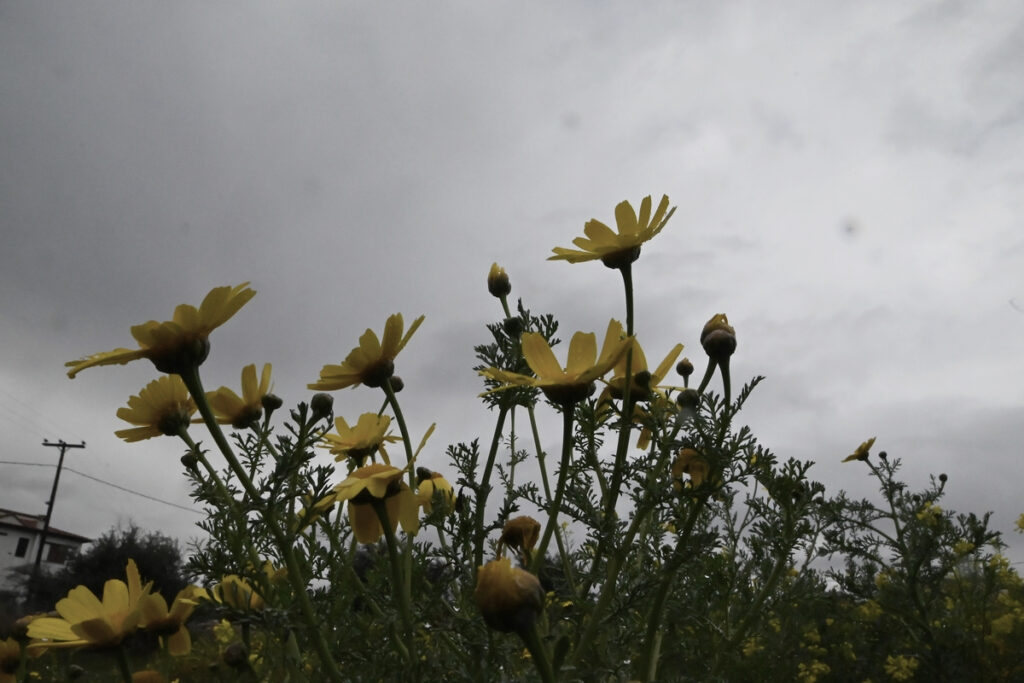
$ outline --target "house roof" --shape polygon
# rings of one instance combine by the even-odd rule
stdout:
[[[34,533],[41,533],[45,520],[45,515],[36,515],[0,508],[0,528],[11,528]],[[57,537],[86,544],[94,540],[83,536],[55,528],[51,525],[47,531],[47,537]]]

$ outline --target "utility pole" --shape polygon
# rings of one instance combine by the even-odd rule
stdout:
[[[48,533],[60,476],[66,450],[72,448],[84,448],[86,444],[83,440],[80,444],[69,444],[61,440],[55,443],[44,440],[43,446],[60,448],[60,456],[53,484],[42,531],[39,540],[32,575],[30,594],[34,590],[36,581],[39,573],[43,550]]]

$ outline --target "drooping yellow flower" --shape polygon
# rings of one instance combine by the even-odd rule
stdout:
[[[479,568],[475,593],[475,600],[483,618],[489,627],[502,632],[523,632],[531,626],[543,608],[544,602],[544,591],[537,577],[528,571],[512,566],[508,558],[503,557],[487,563]]]
[[[417,468],[417,475],[419,479],[417,491],[423,511],[428,514],[432,512],[434,502],[438,502],[445,514],[453,513],[455,498],[452,486],[441,474],[425,468]]]
[[[381,340],[371,329],[367,329],[360,338],[358,347],[354,348],[340,365],[326,365],[321,369],[319,382],[307,385],[310,390],[329,391],[362,384],[375,388],[380,387],[394,374],[394,359],[407,343],[424,319],[422,315],[416,318],[403,337],[404,322],[401,313],[389,316]]]
[[[385,532],[374,507],[374,502],[383,499],[390,528],[395,531],[399,522],[407,534],[417,534],[419,526],[419,502],[416,495],[402,479],[404,471],[390,465],[375,463],[357,469],[345,480],[334,488],[335,500],[348,502],[350,520],[356,540],[360,543],[368,544],[377,542]]]
[[[0,683],[16,683],[15,674],[20,665],[21,659],[21,648],[19,642],[10,637],[0,641]]]
[[[271,392],[271,364],[267,363],[263,367],[259,381],[257,383],[255,363],[244,367],[241,374],[242,388],[241,398],[230,388],[223,386],[212,392],[207,392],[206,396],[218,423],[229,424],[236,429],[246,429],[261,418],[263,409],[262,399]]]
[[[60,617],[39,617],[28,624],[28,636],[34,641],[27,646],[30,652],[54,648],[81,647],[106,648],[118,645],[125,636],[135,631],[140,619],[141,602],[151,591],[152,583],[142,585],[134,560],[129,560],[126,570],[127,583],[113,578],[105,583],[102,601],[83,585],[72,589],[64,599],[57,602],[56,610]]]
[[[597,353],[596,336],[592,333],[576,332],[570,341],[566,368],[562,368],[544,337],[537,333],[528,332],[523,334],[521,341],[523,356],[537,377],[532,377],[494,368],[486,368],[478,372],[482,375],[506,385],[491,391],[498,391],[515,386],[530,386],[540,388],[550,401],[563,406],[571,405],[589,396],[594,390],[593,382],[606,373],[623,357],[631,344],[631,338],[624,336],[622,324],[615,320],[610,320],[599,357]]]
[[[366,458],[373,455],[379,450],[385,462],[390,463],[384,447],[385,443],[400,442],[400,438],[388,433],[391,421],[390,416],[373,413],[364,413],[359,417],[355,426],[350,426],[343,417],[337,417],[335,421],[337,434],[325,434],[323,438],[326,443],[319,446],[328,449],[339,462],[348,457],[358,466],[363,464]]]
[[[874,443],[877,438],[873,437],[858,446],[852,454],[844,458],[842,462],[847,462],[856,460],[861,461],[867,460],[869,456],[869,452]]]
[[[130,443],[162,435],[177,435],[182,428],[188,428],[192,414],[196,411],[196,406],[179,375],[165,375],[151,382],[136,395],[129,398],[127,407],[119,408],[116,414],[119,418],[137,426],[133,428],[115,431],[115,435]]]
[[[204,590],[195,586],[187,586],[178,593],[169,609],[162,595],[155,593],[144,596],[141,601],[140,618],[139,627],[157,634],[162,638],[166,636],[166,647],[169,654],[176,656],[188,655],[191,650],[191,636],[185,624],[198,604],[199,597],[205,594]]]
[[[641,245],[651,239],[660,232],[674,212],[675,206],[670,211],[668,196],[663,196],[655,213],[651,216],[651,195],[642,199],[639,217],[628,200],[621,202],[614,208],[618,233],[597,219],[592,219],[583,226],[586,237],[577,237],[572,241],[580,250],[558,247],[553,248],[554,255],[547,260],[564,260],[575,263],[600,259],[609,268],[620,268],[630,264],[639,257]]]
[[[234,287],[227,286],[215,288],[208,293],[198,309],[185,303],[176,308],[172,320],[163,322],[151,321],[131,327],[131,332],[139,345],[138,349],[120,348],[91,355],[83,359],[67,362],[68,376],[74,378],[78,372],[93,366],[123,364],[142,358],[149,358],[161,372],[176,374],[203,363],[209,351],[208,337],[211,331],[224,323],[256,294],[246,282]]]

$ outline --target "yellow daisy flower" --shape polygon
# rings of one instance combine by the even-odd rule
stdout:
[[[689,485],[695,488],[700,487],[708,478],[710,470],[707,460],[696,450],[689,448],[683,448],[678,454],[672,466],[672,483],[676,491],[681,491],[683,487],[683,474],[689,475]]]
[[[140,627],[160,635],[161,639],[167,635],[166,647],[169,654],[176,656],[188,655],[191,650],[191,636],[184,624],[189,619],[198,603],[199,596],[206,594],[204,590],[195,586],[187,586],[178,593],[169,609],[164,597],[158,593],[146,595],[141,601],[140,618]]]
[[[847,462],[856,460],[861,461],[867,460],[869,456],[869,452],[874,443],[877,438],[873,437],[868,440],[860,444],[852,454],[843,459],[843,462]]]
[[[621,323],[612,319],[607,329],[600,356],[597,355],[596,336],[592,333],[576,332],[570,341],[567,366],[563,370],[543,335],[531,332],[523,333],[521,340],[523,356],[537,377],[532,377],[494,368],[480,369],[479,374],[505,384],[489,393],[517,386],[531,386],[541,389],[550,401],[563,406],[571,405],[589,396],[594,390],[593,382],[607,372],[622,358],[630,347],[631,338],[625,337]]]
[[[134,442],[162,435],[177,435],[182,428],[187,428],[196,407],[183,381],[176,375],[165,375],[151,382],[136,395],[129,398],[127,407],[119,408],[116,414],[119,418],[137,426],[133,428],[115,431],[115,435],[129,442]]]
[[[172,320],[163,322],[151,321],[131,327],[131,332],[139,345],[138,349],[120,348],[91,355],[83,359],[67,362],[68,376],[74,378],[78,372],[93,366],[123,364],[142,358],[149,358],[161,372],[178,374],[203,362],[209,351],[208,337],[211,331],[230,319],[237,311],[256,294],[245,282],[234,287],[227,286],[215,288],[208,293],[198,309],[185,303],[176,308]]]
[[[308,385],[311,390],[329,391],[362,384],[374,388],[382,386],[394,373],[394,359],[407,343],[423,320],[424,316],[417,317],[403,337],[404,322],[401,314],[394,314],[387,319],[381,341],[371,329],[367,329],[360,338],[358,347],[354,348],[340,365],[326,365],[321,369],[319,381]]]
[[[667,375],[672,368],[676,359],[684,348],[682,344],[676,344],[653,372],[649,371],[643,350],[638,342],[634,339],[632,352],[629,362],[632,379],[630,390],[631,397],[637,401],[649,400],[659,394],[663,394],[657,387]],[[621,399],[625,390],[627,358],[624,354],[615,365],[613,376],[607,382],[609,395],[614,398]]]
[[[257,422],[262,416],[262,398],[271,392],[271,364],[267,363],[263,367],[259,381],[257,383],[255,363],[245,366],[242,371],[242,398],[227,387],[223,386],[213,392],[207,392],[206,396],[218,423],[229,424],[236,429],[245,429]]]
[[[440,473],[434,472],[426,468],[417,468],[417,476],[419,480],[417,491],[424,512],[428,514],[432,512],[434,501],[438,502],[446,515],[454,511],[455,496],[452,486]]]
[[[509,559],[503,557],[487,563],[479,568],[474,595],[478,608],[488,626],[502,632],[522,632],[529,628],[543,608],[545,593],[537,577],[528,571],[512,566]]]
[[[126,570],[127,583],[113,578],[105,583],[102,601],[83,585],[72,589],[64,599],[57,602],[56,610],[60,617],[39,617],[28,624],[28,636],[33,640],[27,648],[31,652],[53,648],[82,647],[104,648],[117,646],[125,636],[135,631],[140,619],[141,602],[151,591],[152,583],[142,585],[134,560],[129,560]]]
[[[354,471],[349,477],[334,488],[335,500],[348,502],[350,520],[356,540],[365,544],[376,543],[385,532],[373,506],[374,499],[384,499],[389,523],[393,532],[400,521],[407,534],[417,534],[419,526],[419,501],[416,495],[402,479],[404,471],[387,464],[370,464]]]
[[[326,443],[320,445],[321,448],[329,449],[339,462],[347,457],[360,466],[366,458],[373,455],[379,450],[385,462],[390,463],[384,447],[385,443],[395,443],[401,439],[388,433],[391,421],[390,416],[373,413],[365,413],[359,417],[355,426],[350,427],[343,417],[337,417],[335,421],[337,434],[325,434],[323,438]]]
[[[597,219],[589,220],[584,227],[585,237],[577,237],[572,241],[580,250],[558,247],[553,248],[554,255],[547,260],[564,260],[575,263],[600,259],[609,268],[619,268],[629,265],[639,257],[641,245],[651,239],[660,232],[674,212],[676,207],[669,210],[669,199],[664,195],[655,213],[651,217],[651,195],[642,199],[639,217],[628,200],[621,202],[614,208],[618,233]]]
[[[196,594],[196,598],[204,598],[213,602],[227,606],[240,611],[260,611],[264,609],[265,603],[264,599],[252,586],[247,580],[233,574],[226,576],[208,592],[204,591]]]

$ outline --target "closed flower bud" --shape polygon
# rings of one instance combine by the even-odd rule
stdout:
[[[683,358],[676,366],[676,370],[679,375],[685,378],[691,376],[694,371],[694,367],[691,361],[687,358]]]
[[[726,314],[715,314],[705,325],[700,336],[700,342],[708,356],[719,363],[727,362],[736,349],[737,343],[734,328],[728,324],[728,320]]]
[[[544,591],[537,577],[529,572],[513,566],[508,558],[500,558],[480,567],[477,578],[475,597],[478,608],[488,626],[498,631],[523,633],[532,626],[544,605]]]
[[[510,317],[505,319],[502,324],[505,331],[510,337],[517,339],[522,333],[524,328],[522,320],[517,317]]]
[[[511,291],[510,281],[506,271],[495,262],[491,267],[488,275],[487,282],[488,290],[491,295],[497,298],[502,298],[507,296]]]
[[[401,392],[404,388],[404,381],[398,375],[393,375],[390,379],[390,383],[393,393],[397,393]]]
[[[269,393],[261,397],[261,404],[268,417],[276,410],[280,408],[283,404],[283,400],[276,395],[271,393]]]
[[[248,666],[248,651],[244,644],[236,641],[227,646],[224,650],[222,656],[223,661],[229,666],[236,668],[243,668]]]
[[[948,477],[946,473],[941,473],[939,476],[939,481],[943,483],[945,483],[948,481]]]
[[[677,402],[680,407],[694,410],[698,407],[700,400],[700,395],[695,388],[687,388],[680,392],[677,398]]]
[[[197,471],[198,456],[194,452],[190,450],[183,455],[180,460],[183,466],[190,471]]]
[[[333,397],[325,393],[317,393],[311,398],[310,402],[311,416],[313,420],[317,420],[329,418],[333,411]]]

